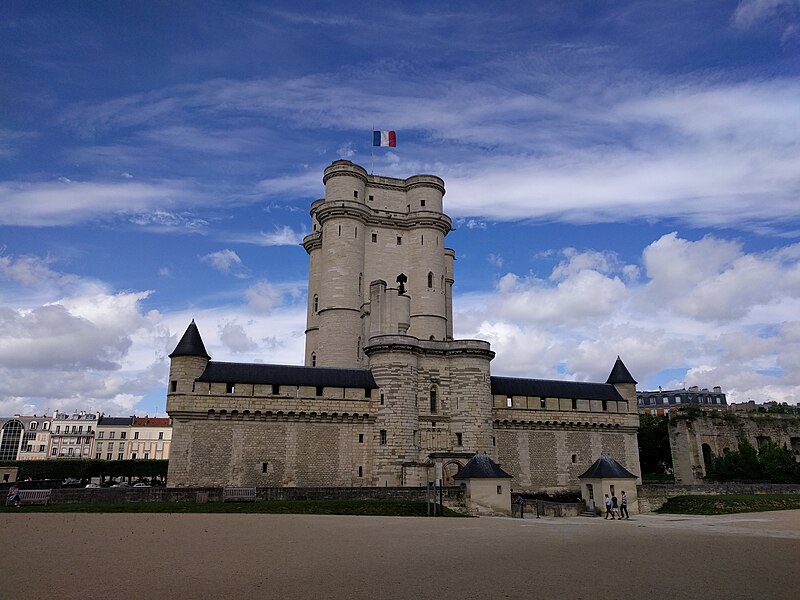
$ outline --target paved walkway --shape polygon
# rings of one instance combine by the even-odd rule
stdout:
[[[434,519],[416,518],[272,515],[56,514],[0,513],[0,598],[57,599],[115,598],[182,598],[371,599],[489,599],[508,598],[631,599],[642,598],[765,599],[796,598],[800,584],[800,510],[715,517],[637,516],[619,523],[589,518],[529,518]]]

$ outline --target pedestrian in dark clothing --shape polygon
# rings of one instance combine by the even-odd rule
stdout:
[[[613,521],[614,517],[611,508],[612,510],[612,501],[608,494],[605,494],[605,501],[604,499],[606,510],[606,514],[604,518],[607,520],[610,515]]]
[[[621,516],[619,516],[619,512],[618,499],[616,495],[612,495],[611,501],[612,503],[612,519],[613,521],[615,515],[619,517],[620,521],[621,520]]]
[[[526,502],[522,495],[521,494],[517,496],[516,503],[519,506],[520,518],[524,518],[524,514]]]
[[[620,519],[624,518],[629,519],[628,509],[627,508],[628,500],[625,491],[621,491],[620,512]]]

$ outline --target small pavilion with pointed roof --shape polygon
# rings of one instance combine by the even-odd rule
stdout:
[[[629,471],[618,462],[608,453],[604,453],[582,474],[577,477],[581,483],[581,494],[587,509],[597,514],[598,510],[604,511],[604,500],[606,493],[611,497],[616,496],[621,503],[621,492],[626,491],[629,513],[638,514],[637,481],[639,477]]]
[[[485,453],[479,453],[474,455],[458,473],[453,476],[454,480],[465,483],[467,509],[472,514],[494,514],[511,515],[511,495],[510,480],[513,476],[506,472]]]

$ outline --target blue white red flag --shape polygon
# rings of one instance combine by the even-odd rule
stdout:
[[[396,135],[395,131],[373,131],[373,146],[382,147],[396,147]]]

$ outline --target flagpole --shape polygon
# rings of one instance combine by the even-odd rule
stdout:
[[[374,137],[374,124],[371,133],[370,145],[371,147],[371,168],[370,175],[374,175],[374,142],[372,138]]]

